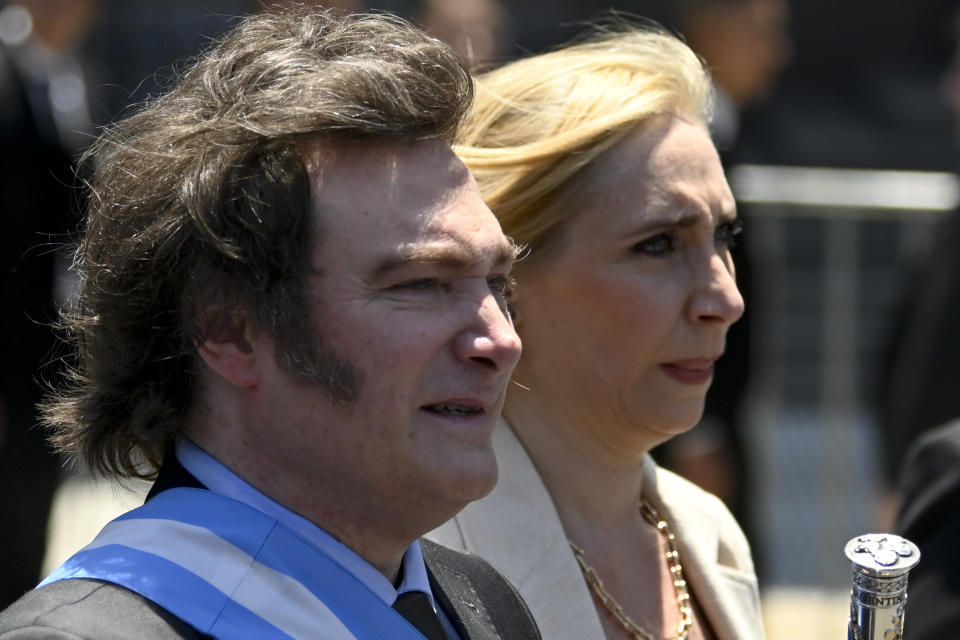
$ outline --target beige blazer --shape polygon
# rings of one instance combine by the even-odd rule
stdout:
[[[500,468],[500,482],[489,496],[468,506],[456,517],[427,536],[441,544],[480,555],[514,583],[529,606],[545,640],[602,640],[604,636],[594,602],[567,542],[556,509],[531,460],[509,425],[503,420],[494,433],[494,446]],[[735,520],[720,500],[678,476],[657,466],[648,455],[645,460],[643,495],[669,521],[679,541],[681,557],[690,590],[720,640],[751,640],[764,638],[757,582],[748,544]]]

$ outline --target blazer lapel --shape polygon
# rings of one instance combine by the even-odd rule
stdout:
[[[593,639],[603,637],[603,630],[590,593],[571,551],[551,498],[524,448],[507,422],[502,419],[493,435],[493,444],[500,469],[500,478],[494,491],[485,498],[470,505],[452,520],[429,535],[433,540],[452,547],[464,549],[488,560],[514,585],[521,591],[545,638],[563,637]],[[525,535],[504,535],[505,528],[516,531],[525,531]]]
[[[482,601],[472,587],[469,577],[452,568],[431,562],[427,566],[432,591],[437,602],[446,614],[463,640],[503,640],[495,628]]]
[[[719,640],[736,640],[755,637],[756,629],[762,628],[756,581],[747,547],[740,551],[721,545],[720,521],[715,513],[704,507],[702,491],[687,481],[658,467],[649,456],[645,461],[644,494],[671,525],[678,539],[680,558],[692,597],[703,612]],[[735,532],[728,532],[730,538]]]

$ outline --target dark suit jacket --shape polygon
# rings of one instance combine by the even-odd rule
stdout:
[[[960,421],[956,421],[923,435],[908,452],[901,482],[902,503],[898,519],[898,532],[915,543],[921,551],[920,563],[911,572],[908,579],[908,596],[904,626],[905,636],[911,640],[930,640],[956,637],[960,629]]]
[[[130,640],[170,640],[174,639],[197,640],[206,637],[156,605],[136,594],[116,585],[85,579],[69,579],[53,583],[27,594],[0,615],[0,640]],[[541,636],[528,609],[512,586],[490,565],[478,557],[451,550],[426,540],[420,540],[434,596],[464,640],[540,640]],[[204,487],[176,462],[165,465],[149,497],[173,486]]]
[[[920,434],[960,417],[960,394],[958,388],[960,373],[960,290],[960,210],[954,210],[936,225],[932,249],[918,269],[905,283],[900,308],[895,316],[891,343],[886,354],[878,401],[878,419],[884,446],[885,461],[883,471],[893,485],[904,460],[901,456]]]

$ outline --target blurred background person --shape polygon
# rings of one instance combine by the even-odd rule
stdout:
[[[627,5],[642,15],[652,18],[681,35],[694,51],[707,62],[716,91],[716,114],[710,126],[715,143],[722,154],[735,152],[742,112],[771,95],[778,78],[791,59],[793,46],[789,25],[790,8],[785,0],[639,0]]]
[[[510,39],[508,17],[503,2],[499,0],[422,0],[418,9],[414,10],[414,20],[429,33],[451,45],[472,70],[481,70],[503,60]]]
[[[62,302],[70,286],[62,272],[66,258],[59,250],[79,223],[73,206],[78,198],[73,158],[92,139],[93,125],[90,111],[87,61],[79,50],[98,9],[95,0],[23,0],[0,5],[0,134],[3,146],[0,162],[2,189],[0,208],[0,241],[2,265],[0,284],[4,329],[0,334],[0,509],[7,524],[0,528],[0,547],[6,551],[0,563],[0,610],[35,585],[39,577],[50,505],[58,479],[59,464],[37,426],[36,404],[41,398],[43,380],[57,375],[57,366],[46,366],[55,360],[53,322],[57,297]]]
[[[954,210],[935,226],[933,249],[903,290],[899,323],[892,345],[879,413],[889,466],[900,469],[899,481],[890,485],[899,492],[890,498],[897,504],[896,531],[920,547],[921,563],[911,572],[905,622],[911,640],[931,640],[952,636],[960,625],[960,549],[957,545],[960,535],[960,354],[960,250],[960,210]],[[960,13],[954,22],[956,49],[942,80],[942,96],[955,115],[955,139],[960,145]]]
[[[927,431],[960,417],[960,336],[960,250],[960,208],[945,216],[935,224],[931,249],[908,276],[900,294],[898,314],[887,354],[886,366],[878,395],[878,417],[883,437],[890,489],[896,489],[896,473],[901,470],[904,453],[913,442]],[[955,142],[960,146],[960,44],[943,75],[941,83],[943,102],[950,107],[955,117],[953,124]],[[960,17],[954,21],[958,44],[960,40]]]
[[[346,12],[352,12],[364,10],[365,3],[361,0],[260,0],[259,7],[254,6],[249,9],[252,11],[258,8],[265,11],[269,11],[291,5],[312,6],[333,9],[337,9]]]
[[[498,488],[435,533],[439,542],[484,556],[519,587],[546,638],[762,638],[756,579],[747,541],[722,501],[656,465],[648,449],[692,427],[700,419],[717,358],[724,352],[726,331],[744,312],[730,254],[738,228],[735,205],[707,128],[712,94],[708,75],[695,54],[678,39],[652,28],[639,31],[620,25],[588,42],[515,62],[478,77],[477,101],[455,149],[478,179],[482,194],[508,234],[530,250],[514,271],[518,286],[510,304],[525,348],[494,441],[500,467]]]
[[[753,262],[750,308],[751,361],[746,444],[755,480],[750,489],[751,520],[771,637],[832,637],[842,634],[851,574],[838,552],[847,540],[865,531],[893,529],[893,514],[884,498],[884,486],[894,486],[906,447],[884,447],[884,410],[874,403],[876,386],[882,383],[890,327],[895,321],[900,292],[909,291],[914,260],[927,257],[941,230],[940,222],[956,204],[956,182],[947,172],[956,166],[957,150],[948,135],[949,116],[937,94],[938,79],[949,53],[947,31],[957,0],[918,0],[914,3],[808,0],[789,2],[793,55],[771,94],[744,114],[730,177],[733,190],[750,220],[744,237]],[[906,638],[916,619],[907,615]]]

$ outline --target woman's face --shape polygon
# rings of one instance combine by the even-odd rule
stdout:
[[[531,391],[515,390],[508,397],[507,416],[515,420],[534,403],[538,411],[579,421],[586,428],[598,430],[611,445],[652,445],[692,426],[699,420],[715,362],[723,353],[727,329],[743,313],[743,300],[736,286],[729,247],[736,232],[735,204],[711,140],[704,129],[679,118],[665,116],[649,122],[597,159],[586,171],[558,246],[516,270],[518,284],[514,307],[525,352],[513,378]]]

